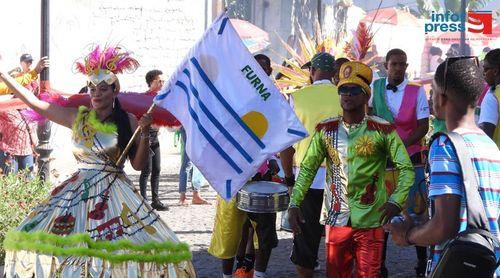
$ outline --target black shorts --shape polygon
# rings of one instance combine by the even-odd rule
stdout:
[[[319,223],[323,201],[323,196],[324,190],[320,189],[309,189],[300,207],[301,211],[306,222],[304,223],[299,223],[302,232],[294,237],[292,253],[290,259],[296,265],[310,269],[314,269],[317,263],[319,246],[324,230],[324,226]]]
[[[256,249],[266,250],[270,250],[278,246],[278,239],[276,229],[276,213],[247,213],[248,218],[249,218],[253,228],[255,234],[258,242],[254,242],[255,250]],[[255,243],[259,244],[255,247]]]

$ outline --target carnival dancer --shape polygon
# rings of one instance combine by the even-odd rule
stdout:
[[[37,144],[36,127],[35,123],[28,120],[23,114],[23,110],[14,109],[0,112],[0,168],[3,174],[16,173],[20,170],[25,169],[32,173],[34,166],[34,158],[35,148]],[[15,79],[21,85],[34,92],[38,86],[36,85],[39,72],[49,65],[48,59],[41,59],[33,70],[28,71]],[[8,86],[4,83],[0,83],[0,91],[8,92]],[[25,55],[20,57],[22,60]],[[27,58],[31,58],[30,54]]]
[[[238,257],[237,265],[239,266],[237,277],[252,277],[261,278],[265,276],[272,249],[277,247],[278,241],[276,230],[276,213],[247,213],[237,208],[236,198],[226,201],[217,195],[217,206],[213,232],[210,245],[208,252],[215,257],[222,260],[222,267],[223,277],[233,277],[233,269],[235,257]],[[250,225],[244,225],[248,218],[254,231],[255,262],[253,264],[253,269],[245,262],[244,251],[247,244],[243,243],[239,253],[238,250],[243,235],[247,237],[249,233],[248,229]],[[269,58],[262,54],[254,55],[254,57],[264,70],[268,76],[272,73],[271,63]],[[277,164],[275,159],[271,159],[263,164],[270,168],[272,173],[278,173],[280,168],[276,169]],[[260,172],[255,174],[259,176]]]
[[[49,60],[45,57],[41,59],[40,59],[35,68],[15,78],[15,81],[23,86],[28,86],[37,80],[39,74],[43,68],[49,65]],[[0,82],[0,95],[4,95],[9,94],[11,93],[8,86],[4,82]],[[31,89],[33,88],[28,88]]]
[[[335,74],[334,67],[334,56],[323,52],[315,55],[311,60],[310,74],[313,80],[313,84],[293,92],[290,97],[290,102],[296,114],[309,133],[312,134],[317,124],[324,119],[340,115],[341,111],[337,89],[331,82]],[[317,258],[320,241],[325,228],[319,222],[320,218],[326,172],[325,164],[321,165],[314,180],[301,205],[301,210],[308,221],[307,225],[300,223],[302,233],[294,236],[291,260],[296,266],[298,277],[312,277],[314,270],[318,265]],[[280,153],[282,165],[286,183],[290,187],[294,186],[295,178],[294,171],[297,172],[311,141],[311,137],[308,137]]]
[[[116,74],[135,69],[139,63],[120,47],[97,47],[83,61],[76,63],[78,71],[88,75],[91,107],[69,108],[41,101],[30,92],[16,83],[5,71],[0,71],[0,77],[19,98],[31,108],[50,120],[73,130],[73,153],[78,163],[78,171],[52,191],[49,197],[35,208],[16,230],[8,234],[4,243],[8,251],[5,260],[5,276],[10,277],[99,277],[103,276],[124,277],[195,277],[194,269],[190,261],[191,255],[188,246],[180,242],[176,236],[137,192],[123,171],[123,167],[116,165],[117,160],[131,137],[133,129],[140,126],[141,136],[134,143],[128,157],[134,169],[140,170],[145,166],[149,153],[149,132],[152,119],[147,113],[138,122],[135,117],[122,109],[117,97],[120,87]]]
[[[486,81],[490,88],[490,89],[486,94],[481,106],[479,121],[479,126],[500,148],[500,49],[498,48],[492,50],[487,53],[483,62],[483,74]]]
[[[9,71],[9,74],[14,77],[18,77],[27,74],[31,71],[31,66],[33,63],[33,59],[31,55],[27,53],[21,55],[20,59],[20,63],[21,67]],[[37,92],[39,87],[39,85],[36,79],[33,80],[33,81],[26,85],[24,86],[28,89],[33,92]]]
[[[373,94],[368,105],[373,108],[373,114],[384,119],[390,123],[395,125],[397,133],[401,138],[409,154],[415,169],[416,178],[415,182],[410,191],[408,201],[408,213],[423,221],[426,217],[426,206],[424,201],[426,194],[426,183],[422,182],[424,179],[424,161],[422,152],[423,150],[422,142],[429,129],[429,107],[425,91],[423,87],[419,85],[408,81],[405,76],[407,67],[407,55],[402,49],[391,49],[386,56],[386,61],[384,65],[387,70],[387,78],[382,78],[373,82]],[[427,252],[425,247],[416,247],[418,261],[415,271],[419,277],[424,276],[427,258]],[[386,248],[385,242],[383,259],[382,274],[385,278],[387,275],[387,270],[385,266]],[[388,166],[393,169],[391,161]],[[388,236],[386,233],[386,240]]]
[[[272,250],[278,245],[278,239],[276,231],[276,213],[253,213],[241,211],[237,208],[236,197],[229,201],[224,200],[218,195],[216,213],[213,232],[210,245],[208,252],[215,257],[221,259],[222,263],[222,267],[223,277],[233,277],[233,270],[236,257],[236,270],[234,273],[234,278],[262,278],[267,276],[265,274]],[[263,180],[270,181],[272,176],[279,172],[279,168],[276,169],[277,163],[276,159],[271,159],[263,164],[268,170],[264,176],[258,172],[251,181],[259,181]]]
[[[31,66],[33,63],[33,59],[32,55],[28,53],[25,53],[20,56],[20,67],[17,67],[13,69],[8,72],[12,77],[18,77],[31,71]]]
[[[311,225],[314,220],[304,217],[300,207],[305,198],[319,168],[326,157],[327,174],[323,206],[322,221],[326,225],[327,277],[352,277],[354,258],[355,262],[354,277],[378,277],[380,273],[384,235],[382,225],[400,212],[406,200],[408,192],[414,178],[412,166],[404,145],[392,125],[380,118],[366,115],[365,107],[370,97],[370,83],[372,79],[372,70],[367,66],[359,62],[346,62],[341,67],[339,90],[343,116],[330,118],[318,124],[308,149],[301,164],[299,173],[294,187],[288,212],[291,225],[295,234],[301,234],[303,225]],[[384,179],[387,157],[391,158],[396,168],[401,171],[395,191],[388,197]]]

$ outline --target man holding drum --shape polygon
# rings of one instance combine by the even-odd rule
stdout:
[[[217,207],[213,232],[211,242],[208,251],[213,256],[222,260],[222,265],[223,277],[232,277],[233,272],[234,260],[237,254],[243,234],[249,235],[248,225],[244,225],[248,218],[254,231],[255,261],[252,271],[247,271],[245,262],[239,261],[244,259],[244,257],[239,258],[238,265],[246,268],[239,269],[235,275],[237,277],[252,277],[261,278],[265,277],[268,262],[273,248],[277,247],[278,241],[276,230],[276,213],[248,213],[237,208],[236,198],[226,201],[217,195]],[[254,55],[254,57],[264,70],[268,76],[272,73],[271,62],[269,58],[262,54]],[[270,176],[279,172],[279,168],[275,159],[271,159],[266,163],[269,168],[267,172]],[[245,249],[246,244],[242,243],[241,248]],[[260,179],[264,178],[260,174]],[[252,238],[247,239],[252,241]]]
[[[422,182],[424,179],[424,161],[422,153],[423,147],[422,142],[429,129],[429,106],[424,88],[418,84],[410,82],[406,79],[407,59],[406,53],[400,49],[392,49],[387,53],[384,65],[387,70],[388,78],[382,78],[373,82],[373,94],[368,105],[373,109],[373,114],[384,119],[390,123],[395,125],[396,130],[403,142],[414,166],[416,176],[414,184],[410,191],[408,199],[408,213],[421,219],[426,218],[426,205],[424,201],[426,194],[426,183]],[[427,256],[425,247],[416,247],[418,263],[415,269],[418,277],[423,277],[426,266]],[[387,278],[387,270],[385,267],[385,258],[386,242],[385,244],[383,257],[382,276]],[[396,175],[393,168],[390,160],[387,167],[391,169],[391,175]]]
[[[302,233],[300,224],[311,220],[302,216],[300,206],[322,162],[326,159],[327,174],[323,206],[322,220],[326,226],[327,268],[327,277],[351,277],[353,269],[353,259],[355,259],[355,277],[378,277],[380,273],[384,235],[383,225],[400,212],[405,202],[414,178],[413,168],[405,147],[392,125],[380,118],[366,115],[365,108],[370,97],[371,89],[372,72],[369,67],[359,62],[346,62],[341,66],[339,87],[340,101],[343,111],[343,116],[328,119],[318,124],[308,149],[300,166],[300,171],[294,187],[288,212],[290,223],[295,234]],[[386,165],[388,156],[393,162],[395,166],[400,172],[397,185],[393,193],[388,197],[384,179]]]

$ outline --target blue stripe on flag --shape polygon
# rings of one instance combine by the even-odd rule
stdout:
[[[234,110],[227,102],[217,89],[210,80],[209,78],[200,65],[196,58],[192,57],[190,60],[196,68],[198,72],[207,85],[216,97],[228,111],[231,115],[239,124],[262,149],[264,149],[265,145],[257,136],[242,120]]]
[[[160,101],[167,97],[168,94],[170,94],[171,90],[168,90],[168,91],[162,94],[158,94],[154,99],[154,100],[159,101]]]
[[[214,116],[205,105],[199,98],[199,94],[197,90],[194,86],[191,79],[191,75],[188,69],[184,69],[183,72],[188,77],[189,81],[190,88],[195,98],[197,99],[201,109],[206,115],[208,118],[226,138],[241,154],[250,164],[254,161],[247,152],[243,148],[234,138],[223,126]]]
[[[190,104],[190,97],[188,91],[188,90],[185,84],[177,80],[176,85],[179,87],[184,91],[187,97],[188,109],[192,117],[196,123],[200,131],[205,138],[214,148],[222,157],[238,174],[242,174],[242,171],[230,157],[224,151],[203,127],[199,121],[198,115],[196,113],[192,108]]]
[[[306,135],[306,133],[292,129],[287,129],[287,131],[288,133],[296,135],[301,137],[305,137]]]
[[[219,31],[218,30],[218,35],[221,35],[223,32],[227,23],[228,19],[228,17],[225,17],[222,21]]]
[[[231,198],[231,180],[226,180],[226,198],[229,199]]]

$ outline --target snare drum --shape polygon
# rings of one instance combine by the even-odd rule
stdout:
[[[241,210],[256,213],[275,213],[275,212],[287,210],[290,199],[288,193],[288,188],[284,185],[280,183],[265,181],[248,182],[237,194],[237,207]]]

